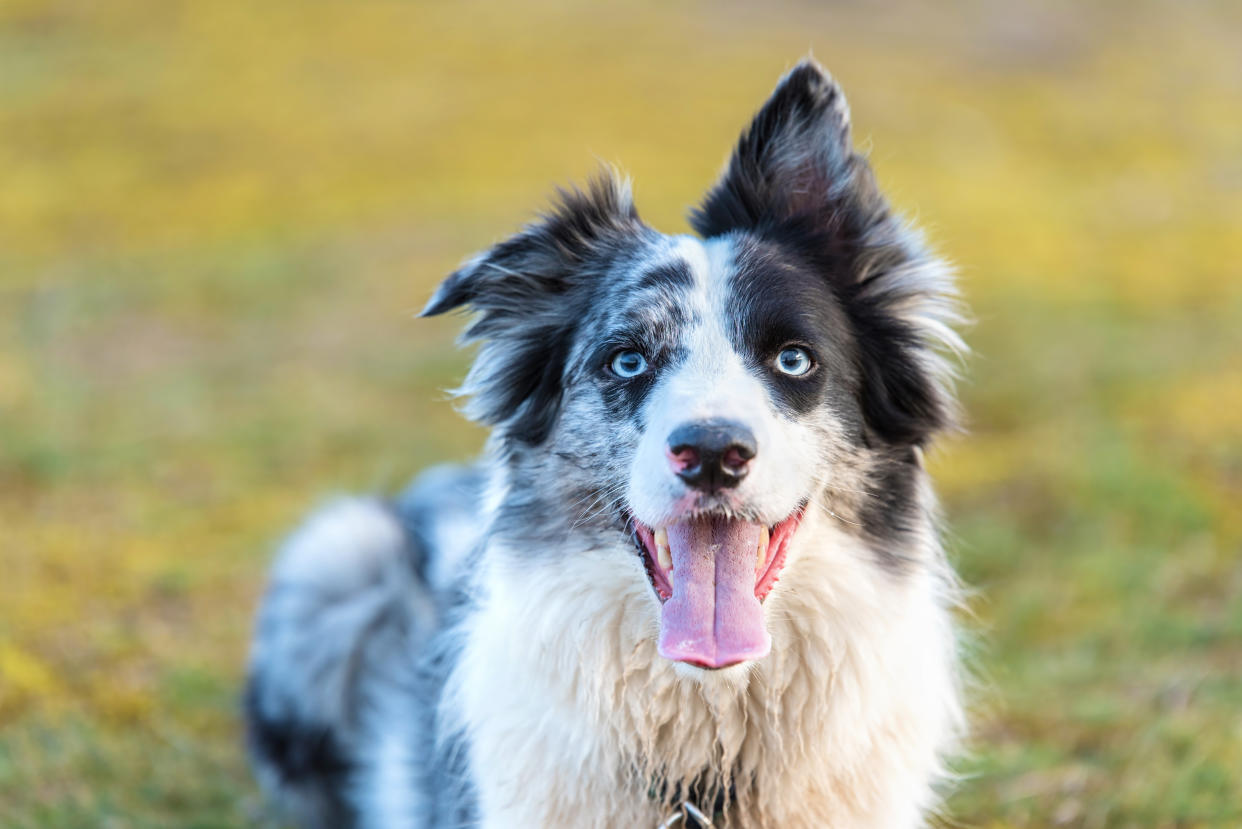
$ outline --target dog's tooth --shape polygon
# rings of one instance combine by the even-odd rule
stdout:
[[[670,550],[667,546],[657,547],[658,560],[661,566],[671,573],[673,569]]]
[[[765,565],[770,537],[768,527],[762,527],[757,548],[757,562],[756,569],[759,570]]]
[[[671,572],[673,567],[670,548],[667,545],[657,546],[657,556],[660,566]]]
[[[671,553],[668,542],[667,530],[663,526],[655,530],[654,539],[657,550],[657,560],[661,567],[667,570],[672,571],[672,566]]]

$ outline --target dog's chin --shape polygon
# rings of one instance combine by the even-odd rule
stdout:
[[[774,524],[752,521],[732,511],[692,511],[663,526],[652,527],[629,515],[627,524],[653,590],[660,603],[659,654],[679,664],[679,670],[714,671],[737,668],[767,655],[771,646],[762,604],[779,580],[791,539],[798,530],[805,508],[805,502]]]
[[[752,660],[718,668],[706,668],[686,661],[672,661],[668,663],[679,678],[690,681],[709,689],[735,689],[744,686],[756,662]]]

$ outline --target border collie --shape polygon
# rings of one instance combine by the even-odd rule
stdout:
[[[486,827],[656,826],[907,827],[921,825],[932,809],[960,728],[958,655],[952,615],[957,585],[938,538],[936,505],[923,464],[923,446],[954,423],[953,367],[964,348],[950,270],[885,202],[865,158],[853,150],[847,101],[828,74],[808,58],[786,74],[739,140],[725,170],[690,218],[697,236],[662,235],[638,218],[627,183],[610,174],[566,193],[538,221],[468,261],[439,287],[422,314],[473,311],[463,339],[480,345],[464,386],[468,416],[494,429],[480,464],[431,470],[397,499],[350,498],[325,506],[283,544],[257,621],[246,701],[249,748],[261,783],[301,826]]]

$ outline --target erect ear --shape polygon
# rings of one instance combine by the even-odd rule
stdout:
[[[953,369],[944,352],[962,353],[966,348],[951,326],[960,321],[950,269],[927,250],[919,234],[891,212],[865,159],[851,148],[849,108],[837,83],[811,59],[804,60],[788,73],[743,133],[723,174],[690,219],[696,230],[706,238],[742,230],[770,240],[798,254],[819,271],[851,319],[857,350],[861,402],[871,435],[892,443],[919,445],[954,421]]]
[[[610,247],[643,228],[633,205],[628,184],[609,172],[593,178],[586,190],[561,190],[552,209],[517,234],[470,259],[441,284],[419,316],[432,316],[465,306],[478,313],[463,333],[462,342],[483,341],[461,392],[471,397],[465,412],[475,420],[500,428],[506,437],[537,445],[545,439],[559,412],[562,378],[577,318],[572,308],[575,295],[598,274],[597,270]]]
[[[692,211],[691,223],[705,238],[740,229],[755,229],[776,224],[797,216],[810,217],[824,212],[851,187],[855,165],[866,164],[852,152],[849,108],[837,83],[809,57],[787,73],[739,140],[724,173],[697,210]]]

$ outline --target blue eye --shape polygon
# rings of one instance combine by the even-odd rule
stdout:
[[[610,367],[613,373],[619,377],[626,379],[636,377],[647,371],[648,363],[644,355],[637,351],[629,350],[623,350],[615,354],[611,360]]]
[[[810,371],[813,365],[810,355],[803,348],[790,346],[782,350],[777,357],[776,366],[779,371],[787,375],[796,377],[805,375]]]

